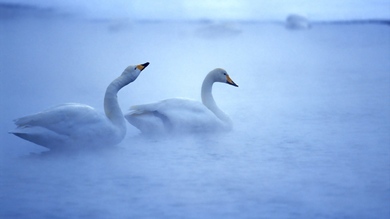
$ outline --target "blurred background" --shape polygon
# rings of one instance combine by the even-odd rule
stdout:
[[[265,0],[254,1],[248,0],[241,1],[237,0],[221,0],[205,1],[183,0],[167,0],[163,1],[143,0],[134,0],[130,1],[120,0],[111,1],[97,0],[92,0],[84,2],[72,0],[67,1],[53,0],[52,1],[42,0],[31,1],[27,0],[2,0],[3,9],[9,7],[18,7],[28,9],[54,10],[60,13],[82,16],[92,19],[119,19],[142,20],[229,20],[252,21],[267,21],[271,20],[282,21],[290,14],[300,14],[308,17],[313,20],[318,21],[384,19],[389,19],[389,0],[375,0],[371,1],[359,0],[355,0],[335,1],[337,0],[324,1],[294,0],[296,1],[277,0],[273,1]]]
[[[88,1],[0,0],[0,218],[284,218],[390,218],[390,0],[267,1],[223,0],[206,1],[174,0],[158,1],[144,0]],[[217,66],[226,69],[239,88],[218,83],[213,86],[214,97],[219,107],[231,117],[235,128],[229,133],[192,134],[184,136],[152,138],[141,135],[139,130],[128,124],[126,138],[111,150],[78,154],[52,154],[45,148],[9,134],[14,127],[13,119],[38,112],[61,103],[74,102],[88,104],[103,114],[103,98],[106,86],[128,66],[147,62],[151,63],[136,80],[118,93],[119,104],[125,114],[131,105],[154,102],[173,97],[185,97],[200,101],[200,86],[206,74]]]

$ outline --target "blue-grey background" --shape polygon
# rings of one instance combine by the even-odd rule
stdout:
[[[0,218],[390,218],[390,2],[385,0],[365,1],[189,1],[50,1],[8,1],[0,0]],[[185,97],[200,100],[200,87],[205,74],[217,67],[225,68],[240,88],[215,83],[214,94],[217,103],[234,121],[234,130],[230,133],[153,138],[141,137],[137,129],[129,125],[125,140],[111,150],[78,154],[56,155],[45,153],[46,149],[8,134],[14,127],[12,120],[23,115],[34,113],[60,103],[75,102],[88,104],[103,112],[102,102],[106,86],[129,65],[147,62],[151,63],[136,81],[118,92],[119,101],[124,113],[133,104],[147,103],[173,97]],[[285,28],[284,20],[291,13],[305,15],[312,24],[310,29],[294,30]]]

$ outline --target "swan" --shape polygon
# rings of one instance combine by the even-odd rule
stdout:
[[[133,125],[145,134],[157,134],[180,133],[208,132],[221,131],[228,131],[232,129],[232,121],[223,111],[219,109],[212,95],[212,87],[215,82],[220,82],[239,87],[233,81],[225,70],[220,68],[216,68],[207,74],[203,82],[201,89],[201,95],[202,103],[197,101],[183,98],[174,98],[168,99],[155,103],[140,105],[136,105],[131,107],[129,112],[124,116],[128,122]]]
[[[116,145],[122,141],[126,133],[126,123],[118,103],[117,94],[120,89],[132,82],[138,77],[141,71],[149,65],[149,62],[143,64],[128,66],[121,75],[110,83],[106,90],[104,100],[104,107],[105,115],[99,113],[93,108],[85,104],[73,103],[62,104],[48,109],[38,113],[22,117],[15,120],[16,129],[9,132],[26,140],[53,150],[79,149],[112,145]]]

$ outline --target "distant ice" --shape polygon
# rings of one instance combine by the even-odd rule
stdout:
[[[311,25],[309,20],[305,17],[301,15],[294,14],[290,14],[286,19],[286,28],[294,30],[304,29],[308,29],[311,28]]]
[[[390,20],[390,16],[388,8],[389,0],[383,0],[370,1],[362,0],[346,0],[342,1],[334,0],[318,0],[314,2],[309,0],[297,0],[293,1],[279,0],[256,0],[226,1],[168,0],[159,1],[149,0],[134,0],[130,1],[120,0],[103,1],[95,0],[83,1],[69,0],[65,1],[59,0],[18,0],[14,1],[6,0],[0,0],[0,16],[9,15],[10,9],[19,9],[18,15],[30,14],[34,8],[44,14],[51,13],[56,13],[65,16],[74,16],[83,17],[92,20],[123,20],[174,21],[182,20],[191,21],[207,20],[220,21],[274,21],[283,22],[288,15],[293,14],[304,14],[311,18],[312,21],[378,20]],[[23,13],[19,12],[23,9]]]

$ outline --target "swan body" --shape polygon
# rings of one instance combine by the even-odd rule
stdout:
[[[136,79],[140,73],[149,63],[127,67],[121,75],[111,83],[107,88],[104,99],[104,105],[105,115],[99,113],[93,108],[85,104],[71,103],[62,104],[48,109],[38,113],[19,118],[14,121],[17,126],[15,130],[11,131],[10,133],[36,144],[52,149],[78,149],[92,147],[98,147],[117,144],[122,141],[126,133],[126,124],[117,100],[117,94],[119,90]]]
[[[166,99],[156,103],[132,106],[129,113],[124,116],[128,121],[130,123],[139,129],[142,133],[151,134],[180,133],[209,132],[220,131],[226,131],[231,130],[232,126],[231,120],[224,112],[219,109],[214,100],[212,94],[212,87],[215,82],[220,82],[229,84],[238,87],[231,79],[225,70],[218,68],[210,72],[205,78],[203,82],[201,92],[202,102],[181,98]]]

